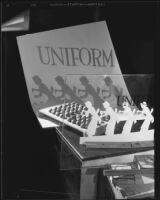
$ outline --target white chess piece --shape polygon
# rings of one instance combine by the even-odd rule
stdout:
[[[117,112],[113,110],[109,103],[106,101],[103,103],[103,105],[105,109],[105,115],[109,115],[110,116],[110,120],[109,120],[107,125],[106,128],[105,135],[113,135],[114,133],[115,127],[117,120]]]
[[[85,116],[88,116],[90,113],[92,116],[92,117],[91,121],[88,126],[87,131],[87,135],[90,137],[94,135],[95,135],[95,133],[97,128],[97,124],[99,121],[99,123],[101,122],[101,118],[99,116],[97,112],[92,105],[93,104],[89,101],[88,100],[85,104],[88,109],[85,113]]]
[[[126,115],[127,119],[124,125],[123,129],[122,134],[126,134],[131,132],[131,130],[134,120],[135,122],[134,112],[136,111],[133,112],[130,107],[128,103],[129,102],[123,102],[123,103],[122,105],[124,109],[123,114]]]
[[[154,118],[152,114],[153,110],[153,109],[150,110],[147,105],[146,102],[144,102],[140,104],[142,109],[141,113],[143,114],[145,119],[141,127],[141,130],[140,131],[144,133],[146,133],[148,130],[151,122],[152,124],[154,122]]]

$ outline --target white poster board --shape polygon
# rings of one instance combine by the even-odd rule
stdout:
[[[17,40],[20,54],[25,77],[30,100],[34,112],[37,113],[39,109],[54,105],[61,104],[64,102],[64,94],[65,87],[62,86],[67,83],[67,87],[70,87],[73,92],[73,86],[83,88],[81,82],[77,79],[77,75],[82,76],[89,75],[88,78],[92,75],[116,75],[114,76],[110,76],[112,82],[119,90],[123,96],[130,96],[124,81],[120,68],[115,52],[105,20],[100,22],[97,22],[64,28],[26,35],[17,37]],[[72,80],[68,81],[64,80],[66,75],[70,75]],[[92,87],[97,87],[93,80],[89,80]],[[111,102],[112,107],[116,107],[116,101]],[[105,85],[103,82],[102,86],[104,90]],[[77,84],[77,80],[79,82],[79,86]],[[76,78],[74,81],[74,74]]]

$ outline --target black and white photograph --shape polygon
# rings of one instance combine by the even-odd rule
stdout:
[[[128,199],[158,199],[159,195],[158,186],[157,143],[157,117],[158,91],[156,57],[159,20],[158,16],[160,4],[156,1],[43,1],[16,0],[18,1],[2,1],[1,6],[2,18],[1,23],[2,49],[1,75],[2,84],[1,91],[1,126],[1,199],[11,200],[18,199],[37,200],[41,199],[64,200],[105,200]]]

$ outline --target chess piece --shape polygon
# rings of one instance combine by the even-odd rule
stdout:
[[[58,97],[63,100],[72,101],[72,100],[81,104],[83,104],[83,102],[78,96],[77,98],[76,91],[76,87],[73,87],[73,90],[71,89],[69,85],[67,85],[67,84],[63,77],[59,76],[56,76],[55,79],[57,83],[61,88],[62,89],[56,89],[55,92],[56,94],[57,92],[62,94],[59,96]]]
[[[150,110],[147,105],[146,102],[144,102],[140,104],[142,109],[141,113],[144,115],[144,119],[145,118],[143,123],[141,127],[141,132],[146,133],[148,130],[151,122],[152,124],[154,122],[154,118],[152,114],[153,110],[153,109]]]
[[[126,134],[131,132],[131,127],[132,129],[133,122],[135,122],[135,117],[134,113],[131,109],[128,102],[123,102],[122,107],[123,105],[124,110],[123,111],[123,115],[126,115],[127,119],[124,125],[123,129],[122,134]]]
[[[46,86],[38,75],[33,76],[32,78],[34,82],[38,88],[32,88],[32,91],[35,98],[42,98],[44,94],[46,96],[47,96],[48,99],[46,103],[48,104],[49,103],[59,104],[60,102],[64,102],[58,97],[54,96],[55,89],[53,87],[49,88]]]
[[[99,123],[101,122],[101,118],[99,116],[97,112],[92,105],[93,104],[89,101],[88,100],[85,104],[88,109],[89,110],[85,111],[85,116],[88,117],[89,117],[90,113],[92,116],[92,118],[88,126],[87,131],[87,135],[90,137],[94,135],[95,135],[96,130],[98,121]]]
[[[105,109],[105,115],[109,115],[110,116],[110,120],[109,120],[107,125],[106,128],[105,135],[113,135],[114,133],[115,128],[117,120],[117,113],[115,112],[107,101],[106,100],[103,104],[103,105]]]
[[[102,102],[103,104],[103,101],[101,97],[99,95],[99,91],[97,91],[89,81],[89,79],[85,76],[83,76],[79,78],[80,82],[85,89],[86,90],[82,90],[80,89],[79,88],[78,93],[83,92],[83,95],[80,96],[81,99],[85,100],[86,97],[88,102],[88,100],[89,96],[92,100],[94,106],[96,109],[100,108],[98,109],[103,109]]]
[[[106,87],[106,89],[102,89],[102,95],[104,100],[109,102],[111,106],[116,107],[114,106],[118,106],[117,105],[118,98],[122,96],[123,90],[122,88],[118,88],[118,86],[114,84],[112,79],[110,79],[112,78],[108,76],[104,78],[104,82]]]

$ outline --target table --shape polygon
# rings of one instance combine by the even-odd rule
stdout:
[[[80,135],[79,132],[74,129],[70,127],[64,126],[63,126],[56,128],[59,137],[62,144],[61,147],[61,170],[73,170],[78,169],[80,170],[79,197],[80,200],[93,200],[97,198],[97,189],[98,175],[99,169],[105,168],[106,165],[116,163],[125,163],[132,162],[135,155],[147,154],[151,154],[154,155],[154,151],[153,147],[142,148],[134,149],[92,149],[88,148],[87,149],[85,145],[79,145],[79,139]]]

